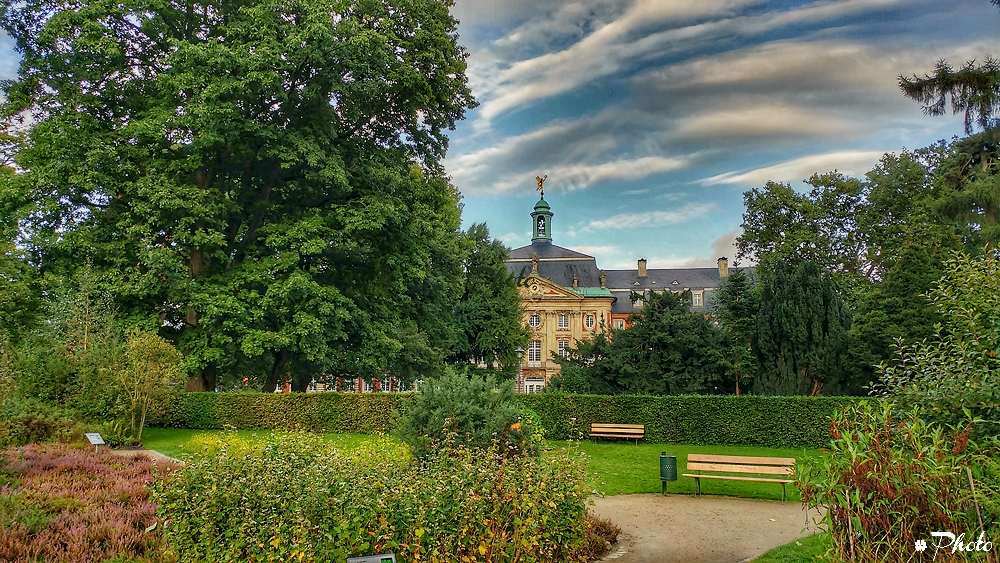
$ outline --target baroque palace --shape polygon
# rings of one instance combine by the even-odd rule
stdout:
[[[543,191],[531,214],[533,229],[531,244],[512,250],[507,263],[508,271],[519,279],[525,322],[533,333],[526,352],[522,357],[517,379],[517,392],[530,393],[539,391],[552,376],[560,373],[560,366],[551,359],[553,353],[565,356],[576,341],[592,338],[606,327],[625,328],[628,316],[642,309],[642,299],[632,302],[631,292],[642,294],[652,291],[692,291],[692,310],[706,312],[711,294],[728,275],[728,261],[725,257],[717,259],[718,268],[647,269],[645,259],[639,259],[635,270],[600,270],[594,257],[552,244],[552,212]],[[540,190],[545,178],[537,178]]]

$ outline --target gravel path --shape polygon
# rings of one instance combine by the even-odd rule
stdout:
[[[772,548],[816,532],[814,521],[819,514],[807,514],[799,502],[762,501],[723,497],[645,494],[593,498],[591,513],[615,523],[623,532],[612,552],[602,560],[618,563],[734,563],[747,561]]]
[[[158,462],[172,462],[180,465],[184,465],[183,461],[173,458],[154,450],[142,449],[113,449],[109,451],[114,455],[125,457],[133,457],[142,455]]]

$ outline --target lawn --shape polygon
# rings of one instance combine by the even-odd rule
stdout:
[[[660,492],[659,458],[662,451],[677,457],[678,481],[668,483],[667,493],[694,494],[696,490],[694,479],[680,476],[686,472],[686,457],[688,453],[773,457],[790,457],[798,460],[821,456],[820,450],[802,449],[783,449],[736,446],[698,446],[679,444],[636,444],[629,442],[598,442],[582,441],[578,446],[589,455],[589,462],[587,487],[606,495]],[[781,485],[774,483],[702,479],[702,494],[707,494],[777,500],[781,500]],[[798,490],[792,485],[787,485],[787,502],[797,502],[801,499]]]
[[[820,450],[800,449],[782,449],[735,446],[697,446],[677,444],[636,444],[629,442],[559,442],[550,442],[554,447],[577,446],[588,455],[588,468],[587,487],[605,495],[660,492],[659,457],[661,452],[677,456],[678,481],[667,484],[668,493],[695,494],[695,483],[693,479],[679,476],[686,471],[686,454],[691,453],[777,457],[791,457],[802,459],[821,455]],[[220,431],[149,428],[144,431],[143,442],[145,447],[178,458],[185,454],[196,454],[196,443]],[[781,488],[779,484],[741,481],[715,480],[702,480],[702,493],[706,494],[777,500],[781,499]],[[326,439],[344,449],[350,449],[376,437],[359,434],[323,434]],[[266,436],[275,432],[266,430],[237,430],[239,437]],[[798,502],[800,497],[795,485],[787,485],[787,502]]]
[[[821,533],[805,537],[775,548],[754,559],[751,563],[815,563],[819,561],[830,561],[823,556],[831,546],[831,539],[829,533]]]
[[[146,428],[143,432],[142,444],[145,448],[157,451],[165,455],[179,459],[186,454],[197,455],[196,444],[207,437],[214,435],[221,435],[223,431],[211,430],[197,430],[166,428]],[[326,439],[337,447],[349,450],[365,442],[376,439],[376,436],[360,434],[320,434]],[[288,431],[256,430],[240,430],[234,432],[240,437],[246,439],[269,436],[276,433],[284,433]]]

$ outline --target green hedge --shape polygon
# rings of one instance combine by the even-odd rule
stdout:
[[[540,415],[548,439],[586,438],[591,423],[645,424],[645,441],[656,443],[680,443],[698,445],[747,445],[767,447],[823,447],[829,444],[830,419],[833,413],[862,399],[854,397],[804,397],[737,396],[717,395],[713,396],[567,395],[551,393],[524,396],[525,405]]]
[[[166,405],[165,412],[149,421],[147,425],[154,426],[199,429],[279,429],[292,430],[301,429],[321,432],[374,434],[387,431],[393,424],[393,412],[407,409],[413,398],[412,393],[327,393],[303,394],[183,392],[173,395]]]
[[[828,443],[830,418],[833,413],[860,400],[852,397],[680,396],[646,396],[630,395],[608,396],[544,393],[521,396],[525,405],[539,414],[548,439],[584,438],[593,422],[645,424],[646,442],[662,443],[671,442],[698,445],[748,445],[768,447],[822,447]],[[414,397],[409,393],[347,393],[289,394],[188,392],[174,395],[168,403],[165,414],[150,421],[150,425],[196,429],[298,429],[343,433],[376,433],[389,431],[393,424],[393,411],[406,411]]]

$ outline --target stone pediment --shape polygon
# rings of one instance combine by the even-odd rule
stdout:
[[[533,274],[524,279],[519,289],[523,298],[530,299],[564,299],[583,300],[583,296],[555,283],[544,276]]]

